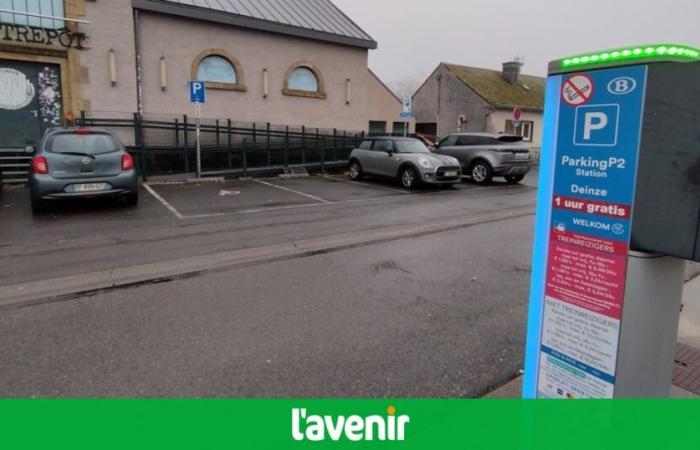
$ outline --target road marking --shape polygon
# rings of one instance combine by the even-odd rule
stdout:
[[[303,196],[317,201],[322,203],[329,204],[333,204],[333,202],[323,199],[319,197],[286,187],[270,183],[257,179],[252,179],[252,181],[271,187]]]
[[[385,186],[359,182],[357,181],[345,179],[344,177],[334,177],[327,175],[323,175],[323,178],[333,181],[346,183],[356,185],[381,189],[400,193],[406,195],[411,195],[411,193],[404,190],[397,189]]]
[[[185,218],[176,208],[169,203],[147,184],[145,182],[143,185],[146,190],[157,200],[164,206],[177,218],[181,220]]]

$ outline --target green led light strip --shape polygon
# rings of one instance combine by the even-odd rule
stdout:
[[[560,60],[560,66],[562,69],[611,63],[621,63],[633,60],[642,60],[646,59],[651,60],[667,59],[672,60],[700,60],[700,50],[682,45],[650,45],[646,46],[631,47],[585,54],[571,57]]]

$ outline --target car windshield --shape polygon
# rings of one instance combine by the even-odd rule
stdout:
[[[396,142],[397,153],[430,153],[430,150],[421,142],[417,140],[400,140]]]
[[[62,133],[54,136],[47,142],[46,150],[53,153],[65,153],[63,154],[77,153],[91,155],[98,155],[117,151],[120,147],[110,134],[104,133],[76,134],[74,133]]]

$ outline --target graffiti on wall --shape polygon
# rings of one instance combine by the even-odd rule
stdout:
[[[26,107],[32,102],[35,96],[35,87],[29,78],[21,71],[11,68],[0,68],[0,109],[11,110],[18,110]]]
[[[39,105],[40,115],[44,126],[57,126],[61,125],[61,120],[62,116],[61,111],[62,107],[60,83],[60,74],[57,68],[46,66],[38,73],[39,97]]]

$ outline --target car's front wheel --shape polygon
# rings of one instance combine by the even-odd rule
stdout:
[[[478,184],[487,184],[492,180],[493,176],[493,171],[490,165],[484,161],[480,160],[473,163],[470,168],[469,173],[472,180]]]
[[[419,177],[417,172],[414,168],[410,166],[405,166],[401,171],[399,176],[402,186],[407,189],[415,189],[419,182]]]
[[[510,184],[517,184],[521,182],[525,177],[525,175],[510,175],[504,177],[507,183]]]
[[[361,178],[362,176],[362,170],[361,166],[359,162],[355,160],[354,160],[350,162],[348,170],[348,174],[351,180],[357,180]]]

